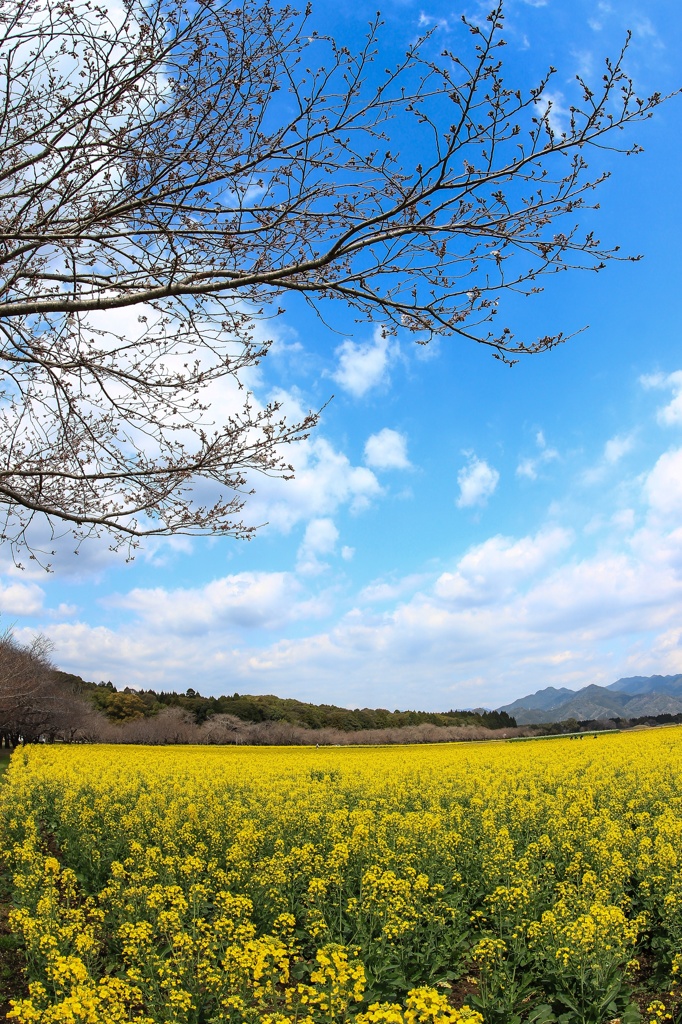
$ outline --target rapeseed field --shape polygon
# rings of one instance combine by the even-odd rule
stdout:
[[[677,981],[682,963],[682,728],[569,740],[382,748],[180,748],[37,746],[16,752],[0,792],[0,835],[14,878],[15,902],[10,924],[25,940],[30,983],[27,997],[16,1000],[8,1018],[21,1024],[218,1024],[456,1024],[461,1021],[480,1024],[633,1022],[641,1018],[630,994],[646,982],[652,997],[642,1003],[644,1021],[680,1020]]]

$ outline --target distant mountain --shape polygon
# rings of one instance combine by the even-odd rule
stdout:
[[[632,694],[644,694],[653,692],[669,694],[682,697],[682,674],[665,676],[655,675],[647,677],[639,676],[622,678],[609,685],[606,689]]]
[[[535,709],[548,709],[553,707],[574,696],[575,691],[565,688],[555,688],[550,686],[544,689],[539,690],[532,694],[518,699],[503,708],[510,714],[515,716],[516,709],[530,708]]]
[[[682,714],[682,697],[678,697],[665,693],[650,692],[645,694],[633,696],[625,706],[625,717],[635,718],[649,715],[672,714]]]
[[[621,680],[607,687],[591,684],[577,691],[549,687],[497,709],[513,715],[519,725],[564,721],[568,719],[585,720],[602,720],[614,718],[636,718],[650,715],[671,714],[682,714],[682,676],[670,676],[636,677]],[[621,689],[617,689],[618,684],[625,684]]]

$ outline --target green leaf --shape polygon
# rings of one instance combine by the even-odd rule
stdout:
[[[575,1014],[580,1014],[580,1010],[569,994],[564,992],[557,993],[557,998],[560,1002],[569,1007]]]
[[[622,1024],[640,1024],[643,1018],[639,1009],[634,1003],[630,1002],[622,1012],[621,1017]]]
[[[544,1004],[540,1004],[533,1009],[527,1019],[528,1024],[555,1024],[556,1018],[551,1006]]]
[[[599,1009],[604,1009],[611,1003],[614,1001],[622,989],[623,985],[622,981],[619,979],[612,984],[598,1004]]]

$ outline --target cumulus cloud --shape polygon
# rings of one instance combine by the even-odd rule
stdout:
[[[670,479],[682,479],[682,452],[663,455],[644,482],[652,513],[645,527],[622,538],[620,548],[612,550],[612,535],[603,550],[579,552],[572,532],[553,525],[526,536],[494,536],[468,549],[447,571],[373,583],[360,594],[356,604],[335,614],[328,627],[300,634],[302,620],[332,613],[324,595],[311,597],[291,574],[239,574],[193,590],[135,590],[118,601],[137,618],[118,628],[63,622],[48,628],[59,664],[86,676],[167,687],[199,682],[205,691],[275,692],[306,699],[406,707],[498,705],[544,685],[581,686],[588,682],[611,683],[618,675],[682,672],[679,623],[682,619],[682,528],[676,502],[661,505]],[[337,544],[332,523],[320,520],[308,535],[309,547],[320,555]],[[256,629],[278,627],[277,640],[258,643]],[[659,515],[677,510],[669,527]],[[287,635],[287,625],[296,622],[295,635]]]
[[[572,544],[572,531],[557,527],[541,531],[534,537],[527,536],[518,540],[498,535],[491,538],[469,550],[460,560],[455,571],[442,573],[435,583],[434,590],[435,595],[447,601],[462,602],[469,604],[488,600],[492,594],[499,595],[542,570]]]
[[[682,553],[682,537],[677,538],[654,568],[644,553],[598,554],[573,561],[562,561],[568,539],[548,532],[545,536],[504,540],[463,558],[449,580],[443,577],[380,614],[351,611],[330,630],[299,639],[283,640],[250,658],[251,678],[289,678],[332,687],[342,664],[344,677],[359,676],[376,701],[444,707],[482,702],[499,703],[548,684],[580,687],[588,682],[609,683],[625,672],[682,671],[682,649],[670,639],[682,612],[682,574],[672,566]],[[652,635],[660,637],[660,661],[639,651],[638,643]],[[477,595],[452,595],[450,586],[455,578],[473,585]],[[526,553],[535,559],[536,572],[527,572],[523,562]],[[464,559],[481,560],[481,572],[472,577],[473,568]],[[500,562],[495,561],[493,547],[499,550]]]
[[[481,460],[472,454],[467,465],[461,468],[457,478],[460,491],[456,504],[460,508],[485,505],[496,489],[499,479],[499,472],[488,464],[485,460]]]
[[[349,596],[346,571],[333,587],[315,572],[341,547],[336,509],[357,507],[382,492],[369,466],[355,466],[323,438],[304,446],[300,479],[283,487],[301,487],[281,510],[281,529],[302,523],[297,572],[235,573],[197,588],[138,588],[111,601],[124,623],[104,626],[64,620],[50,624],[50,611],[42,611],[45,632],[56,642],[56,662],[87,677],[170,688],[192,684],[207,692],[274,692],[310,700],[406,707],[495,706],[545,685],[580,687],[589,681],[606,684],[623,675],[682,672],[682,445],[664,452],[626,488],[627,507],[594,508],[599,524],[589,535],[560,526],[561,505],[555,505],[545,525],[530,532],[488,536],[444,565],[427,564],[428,571],[378,579]],[[472,453],[459,475],[462,507],[473,507],[494,492],[500,474]],[[614,435],[603,448],[599,466],[617,465],[629,451],[631,434]],[[267,493],[267,509],[271,514],[282,497],[276,490]],[[35,592],[27,604],[39,616],[42,593]],[[544,436],[537,434],[538,456],[548,448]],[[353,549],[343,547],[339,555],[350,558]]]
[[[666,426],[682,426],[682,371],[678,370],[666,375],[662,374],[645,375],[640,379],[643,386],[648,389],[663,389],[672,391],[673,395],[669,403],[658,410],[657,417],[659,422]]]
[[[559,454],[557,450],[547,445],[543,431],[539,430],[536,434],[536,444],[539,450],[538,454],[532,457],[524,458],[517,466],[516,471],[516,475],[520,477],[524,477],[530,480],[536,480],[538,476],[539,468],[543,465],[553,461],[559,458]]]
[[[54,659],[61,669],[71,670],[90,680],[111,679],[116,685],[123,686],[130,684],[163,685],[164,676],[182,687],[181,662],[177,654],[179,635],[168,637],[165,646],[157,633],[150,634],[142,630],[121,630],[79,621],[74,623],[57,623],[45,630],[54,645]],[[30,642],[34,634],[29,628],[19,628],[14,632],[20,642]],[[194,650],[193,655],[185,661],[185,670],[191,670],[191,662],[205,659],[206,647],[202,651]],[[185,653],[196,645],[183,643]]]
[[[682,447],[667,452],[660,456],[655,465],[645,479],[644,490],[646,498],[653,512],[666,519],[679,520],[682,515]]]
[[[530,458],[524,458],[517,466],[516,472],[517,476],[524,477],[531,480],[537,479],[537,468],[538,460]]]
[[[339,532],[331,518],[326,517],[312,520],[308,523],[303,540],[299,548],[297,566],[298,572],[307,575],[316,575],[329,566],[320,560],[320,556],[330,555],[334,552],[339,536]]]
[[[614,465],[620,461],[623,457],[631,452],[634,446],[634,439],[632,435],[623,436],[619,435],[608,440],[605,445],[604,452],[604,461],[609,465]]]
[[[45,594],[42,588],[33,583],[7,582],[9,583],[0,583],[0,612],[9,615],[32,615],[40,612],[43,607]]]
[[[248,481],[255,491],[247,499],[246,512],[249,522],[256,524],[267,524],[267,529],[287,533],[298,524],[317,518],[334,515],[343,505],[355,513],[361,512],[383,493],[375,474],[367,465],[353,465],[347,455],[336,447],[318,428],[310,437],[291,446],[283,453],[293,468],[293,478],[286,479],[255,473],[250,476]],[[279,403],[283,413],[290,422],[300,421],[307,414],[308,406],[297,391],[276,388],[270,391],[267,399]],[[194,489],[197,501],[206,504],[215,499],[217,491],[214,486],[204,490],[201,481],[197,481]]]
[[[340,507],[346,506],[354,513],[361,512],[383,493],[375,474],[367,466],[354,466],[345,454],[336,449],[327,439],[318,435],[297,445],[293,457],[295,476],[290,481],[263,477],[256,482],[256,493],[250,500],[250,513],[253,521],[270,524],[268,528],[287,533],[298,523],[334,514]]]
[[[309,599],[303,596],[300,584],[290,572],[245,572],[222,577],[197,588],[136,588],[124,595],[115,595],[105,601],[106,606],[133,612],[146,629],[163,634],[195,634],[217,629],[234,629],[277,628],[292,620],[313,614],[315,610]]]
[[[553,133],[558,136],[569,133],[570,125],[570,109],[561,91],[551,91],[546,88],[535,102],[540,109],[542,116],[546,116]]]
[[[378,579],[363,588],[358,597],[360,603],[381,603],[394,602],[398,599],[414,592],[430,578],[428,574],[411,574],[400,579],[392,580],[386,580]]]
[[[390,362],[395,352],[395,347],[381,328],[377,328],[371,341],[364,343],[357,343],[347,339],[336,350],[338,365],[331,377],[343,388],[357,398],[363,397],[367,392],[387,382],[389,375]]]
[[[407,454],[407,441],[405,436],[397,431],[388,428],[384,428],[377,433],[372,435],[367,439],[364,450],[366,465],[376,469],[404,469],[409,468],[410,464]]]
[[[611,518],[611,523],[620,530],[626,533],[630,533],[633,529],[635,525],[635,511],[631,508],[624,508],[615,512]]]
[[[607,473],[615,467],[627,455],[635,448],[635,437],[633,433],[625,435],[617,435],[607,440],[601,456],[595,465],[585,470],[582,475],[582,482],[587,485],[592,485],[602,482]]]

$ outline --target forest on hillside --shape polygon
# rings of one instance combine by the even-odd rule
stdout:
[[[19,743],[43,741],[135,743],[317,743],[352,742],[349,737],[362,735],[362,742],[411,742],[465,738],[483,738],[516,727],[515,720],[505,712],[475,711],[450,711],[442,713],[380,709],[349,709],[328,705],[317,705],[270,695],[230,695],[205,697],[191,686],[183,693],[117,687],[111,682],[95,683],[56,668],[50,658],[49,645],[40,637],[30,644],[20,644],[10,631],[0,637],[0,746],[13,747]]]
[[[244,722],[280,722],[311,729],[331,728],[347,731],[399,728],[427,724],[437,726],[478,726],[490,729],[513,728],[516,724],[514,718],[505,712],[490,711],[483,709],[434,712],[361,708],[350,709],[328,704],[314,704],[272,695],[244,695],[236,692],[230,695],[204,697],[190,686],[184,693],[148,690],[134,690],[129,687],[119,690],[111,683],[88,683],[76,676],[60,673],[65,682],[72,684],[112,721],[126,721],[152,717],[168,707],[178,707],[189,713],[198,726],[215,715],[230,715]]]
[[[39,637],[30,645],[21,645],[9,632],[0,636],[0,747],[11,748],[25,742],[82,742],[150,744],[321,745],[435,743],[564,734],[667,724],[682,720],[682,716],[665,714],[636,720],[568,721],[519,726],[508,712],[482,709],[434,712],[361,708],[351,709],[325,704],[318,705],[272,695],[243,695],[204,696],[191,686],[182,693],[117,687],[111,682],[96,683],[57,669],[49,658],[49,646]]]

